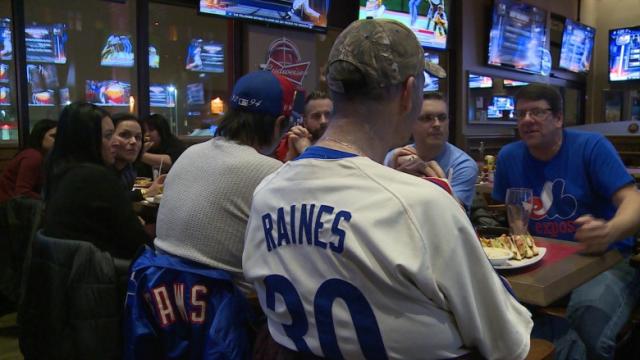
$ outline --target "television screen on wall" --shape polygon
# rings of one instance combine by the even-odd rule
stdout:
[[[230,18],[234,18],[271,23],[292,27],[307,29],[325,32],[327,27],[327,15],[329,11],[330,4],[330,0],[199,0],[199,12],[205,14],[211,14]]]
[[[496,118],[506,118],[510,120],[514,118],[513,112],[515,108],[515,102],[513,97],[509,96],[493,96],[490,104],[487,109],[487,118],[495,119]]]
[[[437,92],[440,90],[439,83],[440,78],[430,75],[425,69],[424,73],[425,81],[423,92]],[[426,62],[427,61],[435,64],[439,64],[439,55],[437,54],[425,52],[424,57]]]
[[[412,29],[422,46],[439,49],[444,49],[447,47],[448,21],[451,0],[409,1],[389,1],[367,0],[360,0],[359,19],[364,19],[368,17],[393,19],[401,22]]]
[[[551,67],[551,58],[548,48],[547,11],[528,4],[511,0],[495,0],[494,5],[489,39],[488,64],[506,67],[522,71],[539,74],[548,75]]]
[[[92,80],[87,80],[86,83],[86,93],[85,91],[86,100],[97,105],[106,106],[128,106],[129,104],[130,91],[131,87],[129,83],[115,80],[98,81]]]
[[[470,89],[477,88],[492,88],[493,86],[493,80],[491,77],[473,74],[469,74],[468,77],[468,86]]]
[[[609,37],[609,81],[619,81],[640,80],[640,26],[635,27],[610,30]]]
[[[65,45],[67,40],[66,25],[62,24],[54,24],[50,25],[38,25],[26,26],[25,31],[26,57],[28,62],[52,63],[65,64],[67,60],[65,49]]]
[[[589,72],[595,38],[595,29],[591,27],[566,19],[563,34],[559,66],[560,68],[574,72],[580,73]]]
[[[223,73],[224,71],[224,57],[223,44],[213,41],[208,41],[198,38],[191,40],[190,44],[187,51],[186,69],[192,71],[200,72]]]
[[[101,53],[101,66],[126,67],[134,67],[134,49],[131,40],[131,36],[127,34],[110,34],[107,38]]]

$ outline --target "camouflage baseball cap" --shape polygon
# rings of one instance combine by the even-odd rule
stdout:
[[[366,19],[355,21],[340,34],[333,46],[329,56],[327,72],[327,80],[329,88],[335,92],[344,93],[345,89],[343,82],[354,78],[353,67],[357,68],[370,86],[374,86],[382,88],[402,83],[410,76],[421,74],[424,68],[424,52],[413,32],[407,27],[398,21],[387,19]]]

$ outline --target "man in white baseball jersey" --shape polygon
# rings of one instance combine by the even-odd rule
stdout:
[[[454,358],[476,353],[491,359],[522,359],[527,355],[532,324],[529,312],[514,299],[490,265],[463,210],[448,192],[428,181],[381,165],[387,149],[407,143],[412,123],[421,110],[423,82],[423,51],[410,29],[394,20],[369,19],[354,22],[338,37],[330,53],[327,78],[334,102],[334,117],[323,137],[300,156],[264,179],[256,189],[245,239],[243,266],[245,278],[254,284],[261,305],[268,319],[269,330],[275,341],[292,350],[333,359],[366,359]]]

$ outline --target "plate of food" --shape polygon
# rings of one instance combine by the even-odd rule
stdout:
[[[138,177],[135,179],[134,186],[134,187],[139,188],[147,188],[151,186],[153,182],[154,181],[150,178],[144,177]]]
[[[511,255],[508,259],[494,260],[492,261],[490,253],[495,254],[494,250],[485,251],[495,269],[515,269],[520,268],[534,264],[540,261],[546,253],[546,248],[536,246],[534,239],[531,235],[512,235],[503,234],[496,237],[480,237],[481,244],[483,248],[498,249],[510,251]]]

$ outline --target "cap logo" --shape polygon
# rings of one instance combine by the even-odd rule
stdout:
[[[245,107],[254,106],[257,108],[262,104],[262,100],[259,100],[254,98],[248,99],[249,98],[244,98],[234,94],[232,97],[231,101],[241,106]]]

